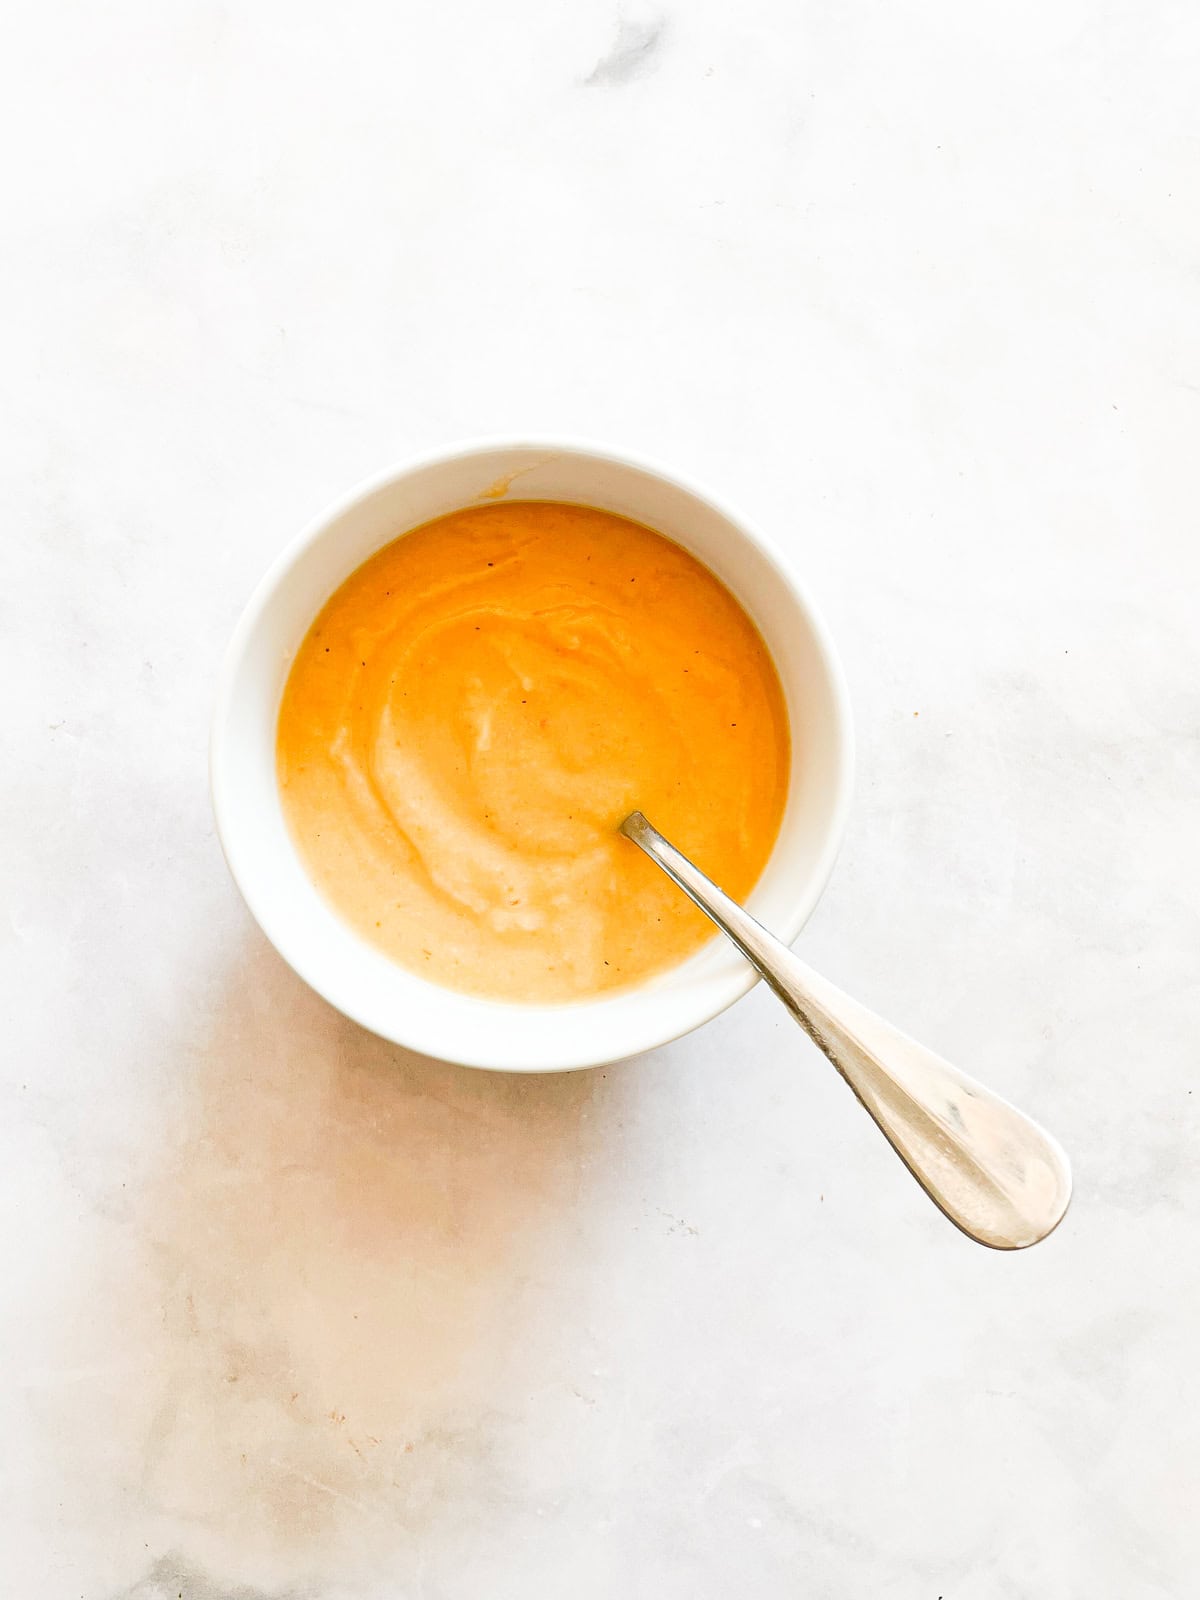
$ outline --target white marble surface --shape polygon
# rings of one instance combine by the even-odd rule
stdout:
[[[528,1600],[533,1597],[747,1600],[1182,1600],[1197,1584],[1200,905],[1197,429],[1200,424],[1200,18],[1193,4],[1045,0],[629,5],[174,0],[38,6],[10,7],[0,77],[6,246],[0,259],[3,747],[3,1474],[0,1591],[8,1600]],[[960,1239],[915,1189],[822,1061],[762,992],[684,1043],[608,1072],[517,1082],[408,1059],[337,1018],[285,970],[240,908],[214,842],[205,788],[206,722],[218,656],[263,565],[328,498],[390,460],[463,434],[537,430],[584,434],[655,454],[709,481],[789,545],[827,611],[848,666],[860,732],[860,787],[842,863],[802,943],[811,961],[1048,1121],[1075,1157],[1077,1200],[1059,1235],[1027,1256],[997,1257]]]

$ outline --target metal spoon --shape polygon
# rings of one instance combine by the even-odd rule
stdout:
[[[619,830],[642,849],[733,941],[841,1074],[930,1198],[967,1236],[996,1249],[1020,1249],[1041,1241],[1056,1227],[1067,1210],[1071,1193],[1070,1167],[1062,1148],[1047,1132],[1003,1100],[891,1026],[816,974],[700,871],[636,810],[625,819]]]

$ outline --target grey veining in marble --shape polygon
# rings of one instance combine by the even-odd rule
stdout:
[[[529,1600],[534,1597],[748,1600],[1183,1600],[1200,1570],[1199,1316],[1200,548],[1196,526],[1200,367],[1200,14],[1182,3],[787,4],[381,5],[121,1],[13,10],[0,60],[0,158],[4,179],[0,505],[2,1208],[0,1594],[7,1600]],[[860,779],[844,857],[800,947],[816,968],[1052,1126],[1074,1159],[1076,1199],[1055,1237],[1018,1259],[982,1253],[947,1229],[798,1031],[760,993],[673,1048],[601,1073],[514,1082],[405,1057],[335,1016],[283,967],[238,905],[211,832],[204,755],[215,669],[242,602],[279,546],[336,493],[394,459],[461,435],[522,431],[585,435],[660,457],[739,503],[791,553],[826,610],[852,681]]]
[[[584,80],[586,84],[600,86],[624,84],[644,75],[652,68],[663,43],[666,25],[665,17],[659,14],[639,21],[623,15],[618,20],[616,37],[612,46],[595,65]]]

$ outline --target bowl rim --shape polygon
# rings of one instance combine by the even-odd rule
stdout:
[[[291,933],[287,918],[275,914],[269,896],[256,895],[239,866],[232,838],[229,772],[224,743],[232,702],[248,648],[269,602],[290,571],[330,527],[366,499],[416,473],[497,452],[531,452],[584,457],[651,476],[705,504],[755,548],[804,615],[823,663],[832,704],[836,751],[833,796],[821,851],[803,896],[796,899],[788,915],[773,931],[789,945],[807,922],[826,887],[840,853],[852,801],[855,761],[853,716],[845,674],[824,617],[787,559],[754,522],[699,482],[648,457],[583,437],[540,434],[473,436],[402,459],[366,477],[331,501],[282,548],[253,588],[230,637],[217,678],[210,726],[208,778],[217,837],[234,885],[263,934],[293,971],[338,1012],[376,1035],[416,1053],[482,1070],[529,1073],[580,1070],[610,1064],[666,1045],[715,1019],[749,992],[760,978],[747,961],[741,974],[724,978],[712,1004],[707,999],[692,1020],[649,1029],[634,1047],[615,1054],[582,1042],[576,1048],[556,1049],[554,1059],[519,1065],[509,1058],[500,1061],[486,1050],[455,1049],[442,1057],[404,1036],[403,1016],[392,1026],[340,994]],[[492,1000],[492,1004],[542,1012],[571,1014],[590,1000],[538,1004]]]

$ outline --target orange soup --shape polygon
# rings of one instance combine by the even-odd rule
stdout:
[[[688,552],[639,524],[599,510],[559,503],[517,502],[479,506],[438,519],[396,540],[361,566],[330,598],[302,644],[286,685],[278,723],[277,767],[283,807],[298,851],[318,888],[353,928],[399,963],[445,986],[520,1001],[565,1001],[632,984],[684,960],[714,933],[708,921],[616,827],[637,808],[728,891],[740,899],[755,885],[774,844],[788,791],[789,731],[780,681],[760,634],[730,592]]]

